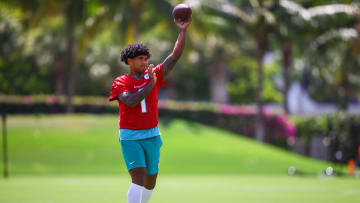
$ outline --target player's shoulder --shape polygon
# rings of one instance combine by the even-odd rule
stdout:
[[[122,87],[129,86],[131,83],[127,75],[123,75],[116,77],[112,84],[112,88]]]
[[[128,74],[124,74],[124,75],[119,76],[115,78],[114,83],[116,82],[125,83],[129,80],[129,78]]]

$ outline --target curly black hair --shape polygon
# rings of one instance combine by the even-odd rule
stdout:
[[[145,55],[149,59],[151,56],[149,49],[145,44],[141,43],[134,43],[127,46],[127,47],[122,50],[120,55],[121,57],[121,61],[128,65],[128,58],[134,58],[138,56]]]

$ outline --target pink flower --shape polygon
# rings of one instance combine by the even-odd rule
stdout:
[[[281,125],[282,125],[286,124],[287,120],[287,117],[284,115],[277,115],[276,117],[276,121]]]
[[[231,115],[236,113],[236,110],[234,106],[226,104],[223,104],[219,106],[219,112],[225,114]]]
[[[51,105],[56,105],[57,103],[57,98],[54,96],[50,96],[49,98],[48,96],[48,101],[47,102]]]
[[[22,104],[27,105],[31,104],[32,103],[32,99],[29,97],[28,96],[24,96],[22,99]]]
[[[292,123],[288,121],[286,124],[285,129],[286,133],[288,136],[289,137],[295,137],[296,133],[296,126]]]
[[[270,116],[270,112],[265,108],[262,108],[262,114],[266,117]]]
[[[231,115],[248,115],[252,113],[251,109],[245,106],[240,106],[227,104],[223,104],[219,106],[219,112],[224,114]]]

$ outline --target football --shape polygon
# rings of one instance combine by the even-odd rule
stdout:
[[[189,5],[185,4],[179,4],[175,6],[172,13],[176,21],[182,23],[187,21],[190,17],[192,13],[192,11]]]

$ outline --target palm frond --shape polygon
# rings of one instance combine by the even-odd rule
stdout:
[[[246,23],[249,24],[253,24],[256,22],[256,18],[255,16],[251,16],[234,5],[229,1],[227,0],[218,0],[214,1],[209,1],[206,5],[204,2],[203,6],[206,7],[208,7],[218,12],[227,14],[227,15],[235,17],[240,19]]]
[[[310,45],[311,49],[314,50],[315,50],[320,46],[331,40],[336,39],[340,39],[344,41],[347,41],[352,40],[358,37],[358,31],[357,33],[356,29],[350,28],[340,28],[342,29],[332,30],[327,32],[321,35],[314,40]]]
[[[286,0],[280,0],[279,4],[290,13],[293,14],[297,14],[307,21],[310,21],[315,17],[326,15],[332,15],[340,13],[343,13],[349,15],[360,15],[360,11],[358,5],[356,4],[349,5],[345,4],[333,4],[329,5],[317,6],[306,9],[299,4],[292,1]]]

